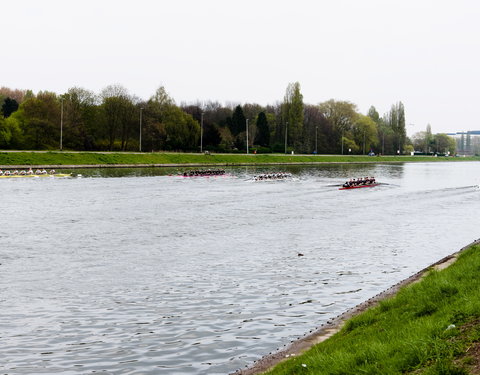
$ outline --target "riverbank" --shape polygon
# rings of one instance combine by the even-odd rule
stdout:
[[[252,367],[235,373],[239,375],[250,375],[262,373],[273,366],[278,365],[265,373],[270,375],[303,374],[440,374],[480,374],[480,280],[477,275],[480,268],[480,239],[449,256],[330,321],[316,331],[294,342],[287,348],[264,357]]]
[[[0,168],[22,168],[29,167],[64,168],[141,167],[210,166],[223,166],[275,164],[313,164],[336,163],[382,163],[417,162],[466,161],[480,161],[480,157],[443,157],[421,156],[378,156],[342,155],[295,155],[273,154],[215,154],[159,153],[82,152],[69,152],[51,151],[47,152],[21,151],[0,152]]]

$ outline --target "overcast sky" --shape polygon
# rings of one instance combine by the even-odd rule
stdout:
[[[330,0],[244,0],[240,1],[216,0],[82,0],[2,1],[1,20],[0,85],[12,88],[53,91],[60,94],[77,85],[97,93],[108,84],[121,84],[133,94],[147,100],[162,84],[177,103],[212,100],[222,102],[272,104],[282,100],[289,82],[300,82],[305,104],[316,104],[331,99],[351,101],[365,114],[373,104],[382,116],[393,104],[401,100],[405,106],[409,134],[425,129],[431,123],[433,133],[480,129],[478,115],[480,79],[480,2],[473,0]]]

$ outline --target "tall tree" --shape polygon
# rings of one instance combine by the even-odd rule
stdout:
[[[3,149],[21,148],[21,135],[20,122],[15,115],[15,114],[5,119],[0,117],[0,148]]]
[[[430,146],[433,141],[431,126],[429,123],[426,128],[424,142],[424,151],[425,153],[429,153]]]
[[[335,152],[340,153],[345,140],[345,138],[353,141],[351,131],[354,124],[358,116],[356,105],[347,101],[336,101],[333,99],[319,104],[319,109],[332,128],[332,135],[331,140],[332,144],[332,148],[334,148]]]
[[[121,138],[121,143],[120,148],[124,150],[128,135],[129,129],[131,125],[132,112],[134,107],[128,92],[123,86],[117,85],[111,85],[103,89],[100,95],[102,99],[102,107],[105,114],[108,138],[108,149],[113,151],[114,144],[116,139],[120,134]]]
[[[371,106],[369,109],[368,114],[367,114],[377,125],[379,124],[381,120],[380,116],[378,112],[374,106]]]
[[[21,104],[20,109],[16,113],[21,111],[22,119],[21,127],[24,135],[25,147],[31,149],[54,149],[59,146],[60,132],[60,107],[58,99],[55,93],[49,92],[39,92],[37,95],[26,100]]]
[[[62,97],[64,109],[64,144],[67,148],[79,150],[93,150],[97,130],[94,124],[98,125],[96,109],[97,100],[95,94],[91,91],[77,87],[71,87]]]
[[[434,138],[435,152],[438,153],[445,154],[449,153],[453,154],[455,153],[455,149],[456,143],[454,138],[448,136],[448,135],[440,133],[441,134],[435,134]]]
[[[264,112],[260,112],[257,117],[256,124],[256,129],[255,144],[265,147],[268,147],[270,142],[270,131],[267,118],[265,113]]]
[[[304,106],[304,137],[304,152],[310,153],[315,151],[325,153],[331,153],[336,150],[331,149],[328,141],[332,136],[331,127],[321,112],[318,106],[308,104]]]
[[[296,149],[301,148],[303,142],[302,138],[303,134],[304,116],[304,111],[303,96],[300,91],[300,85],[299,81],[294,83],[290,83],[287,87],[283,103],[281,107],[282,118],[284,123],[284,128],[287,133],[287,145],[293,145]]]
[[[238,134],[244,131],[246,131],[246,118],[243,111],[242,107],[238,104],[235,108],[230,121],[229,123],[229,127],[233,136],[238,136]]]
[[[396,147],[397,153],[400,154],[403,152],[403,146],[405,142],[406,137],[405,118],[405,112],[404,107],[402,102],[398,102],[397,104],[392,105],[388,118],[388,123],[394,134],[394,139]]]
[[[181,150],[188,151],[197,150],[198,143],[200,132],[200,127],[198,123],[192,116],[176,106],[174,101],[162,85],[150,99],[147,104],[146,119],[149,126],[150,135],[159,137],[156,140],[157,147],[164,148],[170,150]]]
[[[14,99],[7,97],[4,101],[2,107],[1,106],[2,113],[4,118],[8,118],[13,112],[17,111],[19,107],[19,103]]]
[[[368,116],[358,115],[357,119],[354,124],[352,131],[353,135],[353,139],[358,146],[360,153],[365,154],[369,152],[378,141],[377,134],[376,125],[373,119]]]

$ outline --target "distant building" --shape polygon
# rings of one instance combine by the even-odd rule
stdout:
[[[457,142],[457,153],[460,155],[480,155],[480,130],[475,130],[473,131],[460,132],[452,133],[447,133],[447,135],[455,138]]]

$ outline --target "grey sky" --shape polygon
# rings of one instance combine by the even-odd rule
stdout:
[[[363,114],[373,104],[382,116],[392,104],[402,100],[405,106],[409,133],[424,130],[429,122],[434,133],[479,129],[477,115],[480,57],[480,3],[474,0],[438,1],[428,0],[341,0],[323,1],[245,0],[238,2],[223,0],[94,0],[73,1],[63,0],[25,0],[2,2],[2,36],[0,66],[0,86],[23,89],[46,90],[62,93],[74,85],[98,92],[105,86],[118,83],[142,99],[148,99],[161,84],[178,103],[209,100],[224,102],[271,104],[282,100],[288,83],[300,81],[305,103],[316,104],[331,98],[354,102]]]

